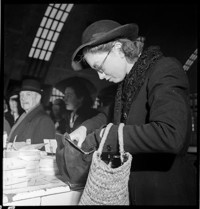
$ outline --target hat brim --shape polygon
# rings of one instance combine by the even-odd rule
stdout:
[[[35,89],[31,88],[23,88],[19,91],[21,92],[22,91],[31,91],[36,92],[40,94],[42,94],[42,90]]]
[[[135,24],[127,24],[118,27],[94,39],[89,42],[83,44],[76,49],[72,56],[72,68],[76,71],[78,71],[82,69],[82,65],[80,61],[80,56],[82,53],[82,51],[85,47],[90,46],[94,46],[98,45],[114,40],[118,38],[127,38],[133,41],[134,40],[138,37],[138,26]]]

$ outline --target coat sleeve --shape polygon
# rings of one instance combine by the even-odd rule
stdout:
[[[106,114],[99,112],[101,113],[99,113],[95,116],[90,119],[89,119],[82,123],[82,125],[86,127],[87,128],[87,132],[88,134],[95,130],[96,129],[98,129],[103,125],[107,123],[107,118]]]
[[[124,144],[125,150],[133,154],[144,152],[162,152],[179,153],[186,150],[189,143],[191,130],[191,121],[188,91],[188,80],[180,64],[174,59],[166,58],[162,60],[155,66],[147,85],[148,96],[147,100],[149,112],[148,120],[146,123],[139,125],[125,125],[123,134],[124,138]],[[106,141],[105,146],[110,145],[115,151],[117,148],[117,132],[118,126],[114,125],[111,129]]]

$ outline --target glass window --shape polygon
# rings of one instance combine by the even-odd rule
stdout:
[[[49,61],[57,40],[58,40],[60,33],[67,18],[73,6],[73,4],[49,4],[42,19],[41,23],[36,34],[36,36],[33,41],[32,48],[31,48],[28,56],[32,58],[39,59],[47,61]]]

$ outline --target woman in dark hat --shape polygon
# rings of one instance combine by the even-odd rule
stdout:
[[[194,166],[187,159],[187,151],[191,135],[191,120],[189,100],[189,82],[180,62],[174,58],[169,57],[165,57],[158,47],[152,46],[144,49],[144,38],[138,35],[138,26],[134,24],[121,25],[115,21],[107,20],[100,20],[87,27],[82,36],[82,45],[77,48],[72,57],[72,67],[76,70],[80,70],[87,64],[98,73],[100,79],[104,79],[119,84],[115,100],[114,117],[114,125],[110,131],[104,146],[104,152],[117,153],[117,132],[119,123],[125,123],[123,131],[125,151],[130,152],[133,156],[132,166],[129,184],[129,191],[131,204],[142,205],[192,205],[196,204],[196,175]],[[100,113],[94,118],[85,122],[76,130],[70,134],[71,138],[78,141],[78,146],[86,147],[97,146],[96,138],[99,142],[102,131],[100,127],[108,122],[105,114]]]

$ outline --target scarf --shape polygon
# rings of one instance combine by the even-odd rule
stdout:
[[[152,66],[156,63],[158,59],[160,59],[163,55],[158,46],[152,46],[144,50],[144,51],[138,59],[136,63],[134,65],[129,73],[119,85],[117,91],[115,99],[114,118],[114,124],[119,124],[120,122],[125,123],[132,103],[133,103],[137,96],[141,88],[144,83],[147,73]]]

